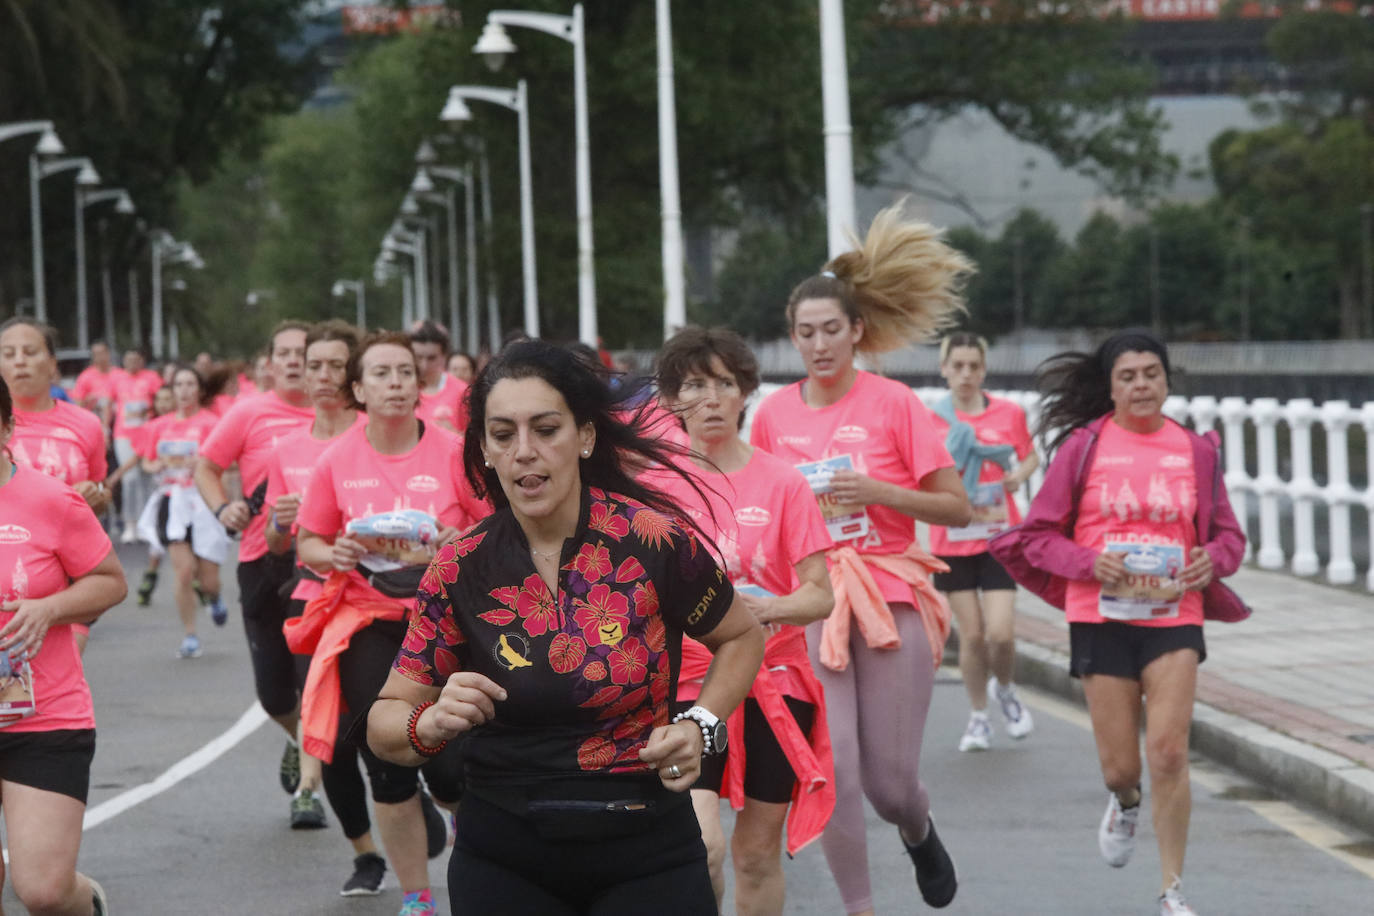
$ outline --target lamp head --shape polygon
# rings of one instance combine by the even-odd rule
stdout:
[[[342,282],[336,280],[332,286],[332,295],[335,297],[341,297],[344,293],[344,288]]]
[[[407,194],[401,205],[401,213],[408,215],[416,215],[420,213],[420,209],[419,205],[415,199],[411,194]]]
[[[88,188],[98,186],[101,180],[99,174],[88,159],[82,166],[76,178],[76,183],[81,186]]]
[[[500,69],[508,55],[515,53],[516,47],[502,25],[489,20],[486,24],[480,37],[473,49],[474,53],[483,56],[488,66],[493,72]]]
[[[126,215],[132,215],[137,211],[131,199],[127,193],[122,193],[117,201],[115,208],[116,212]]]
[[[429,139],[425,139],[421,143],[415,155],[415,160],[418,165],[423,166],[431,165],[438,161],[438,156],[432,144]]]
[[[465,122],[474,119],[471,111],[462,98],[458,95],[451,92],[445,105],[440,115],[440,119],[447,122]]]
[[[426,169],[421,166],[417,171],[410,187],[411,191],[420,194],[431,192],[436,188]]]
[[[55,156],[65,153],[65,147],[51,127],[44,131],[35,147],[34,152],[41,156]]]

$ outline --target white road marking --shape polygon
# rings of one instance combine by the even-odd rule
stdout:
[[[125,791],[86,811],[82,830],[88,830],[171,788],[183,780],[204,768],[231,749],[269,719],[260,704],[256,702],[244,712],[233,726],[200,748],[178,761],[152,781]]]
[[[1289,802],[1281,800],[1250,800],[1230,798],[1226,801],[1240,804],[1272,824],[1302,841],[1328,854],[1368,877],[1374,878],[1374,859],[1352,853],[1343,847],[1369,843],[1369,838],[1347,829],[1333,821],[1316,816]],[[1021,687],[1021,696],[1032,706],[1081,729],[1091,732],[1091,721],[1085,709],[1056,697]],[[1192,780],[1213,794],[1221,794],[1232,788],[1252,784],[1238,781],[1226,772],[1204,762],[1194,761],[1190,769]]]

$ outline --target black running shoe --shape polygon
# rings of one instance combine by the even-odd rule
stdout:
[[[386,869],[385,860],[376,852],[366,852],[354,858],[354,873],[343,886],[339,894],[346,897],[378,895],[383,886]]]
[[[938,836],[932,819],[929,819],[927,837],[921,843],[914,846],[909,844],[898,834],[914,866],[917,885],[925,902],[933,908],[943,908],[953,901],[958,885],[955,866]]]
[[[300,779],[300,765],[299,748],[294,742],[287,740],[279,765],[279,778],[282,789],[289,794],[294,794],[299,785]]]
[[[438,808],[428,793],[422,789],[420,793],[420,803],[425,822],[427,838],[427,852],[428,858],[433,859],[443,853],[447,845],[447,821],[444,815]]]
[[[156,587],[158,580],[158,571],[150,569],[144,572],[140,585],[137,592],[137,604],[141,607],[146,607],[150,605],[152,595]]]

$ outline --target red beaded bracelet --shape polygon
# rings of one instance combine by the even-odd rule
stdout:
[[[438,745],[430,747],[423,744],[418,737],[416,731],[418,720],[425,710],[434,705],[434,701],[427,701],[414,707],[409,717],[407,725],[407,736],[412,749],[422,757],[433,757],[439,754],[448,744],[448,739],[442,740]]]

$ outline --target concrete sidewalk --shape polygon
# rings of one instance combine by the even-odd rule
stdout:
[[[1374,835],[1374,598],[1289,575],[1245,568],[1227,581],[1255,611],[1251,619],[1241,624],[1207,623],[1206,632],[1208,658],[1200,670],[1192,738],[1192,748],[1239,771],[1282,794],[1315,806]],[[1081,685],[1068,675],[1068,629],[1061,612],[1021,590],[1017,598],[1017,680],[1069,697],[1082,698]]]

